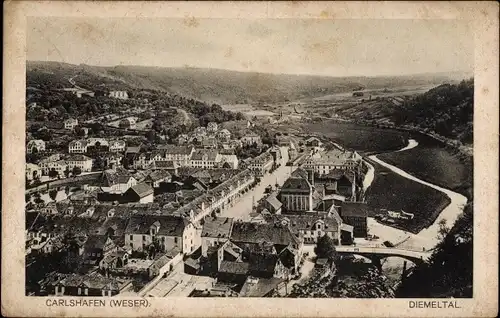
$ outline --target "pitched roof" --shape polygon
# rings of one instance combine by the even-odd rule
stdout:
[[[175,162],[170,160],[166,161],[162,160],[161,161],[155,160],[157,161],[153,161],[148,168],[151,169],[155,170],[156,169],[176,169],[180,166]]]
[[[307,171],[304,169],[299,167],[294,171],[291,173],[291,177],[295,178],[299,178],[308,179],[309,175]]]
[[[250,271],[270,273],[272,275],[278,262],[279,258],[278,254],[258,253],[252,253],[249,257]]]
[[[160,225],[157,235],[174,236],[178,237],[182,235],[184,230],[188,222],[183,217],[170,215],[135,215],[130,218],[129,222],[125,231],[126,235],[131,234],[148,234],[151,226],[156,222],[159,221]]]
[[[279,220],[284,220],[288,219],[291,230],[295,233],[298,231],[314,230],[316,222],[323,222],[325,225],[327,231],[338,231],[339,227],[342,222],[338,220],[334,217],[329,217],[327,213],[315,213],[315,215],[281,215],[277,216]]]
[[[275,210],[279,210],[282,206],[282,203],[277,199],[275,195],[270,195],[266,198],[266,202],[270,204]]]
[[[110,229],[110,228],[114,230],[114,236],[123,236],[127,227],[129,220],[128,218],[118,217],[112,216],[114,217],[107,218],[104,222],[98,229],[98,234],[102,235],[106,235],[108,233],[108,229]]]
[[[145,183],[139,183],[137,184],[126,191],[131,191],[138,195],[140,197],[138,198],[143,198],[154,193],[154,191],[152,187],[149,184]]]
[[[235,262],[225,261],[223,260],[220,265],[219,270],[220,273],[227,273],[234,274],[245,275],[249,272],[250,264],[245,262]]]
[[[294,177],[287,179],[283,185],[281,191],[286,193],[289,192],[298,193],[302,193],[307,194],[312,192],[312,187],[310,183],[306,179],[302,178],[292,178]]]
[[[141,148],[140,146],[133,147],[129,146],[130,147],[127,147],[125,152],[128,153],[139,153]]]
[[[164,180],[170,178],[171,178],[171,174],[167,171],[163,170],[157,170],[150,173],[149,174],[146,178],[148,180],[150,180],[154,182],[157,181]]]
[[[262,224],[247,222],[234,222],[231,235],[231,239],[233,242],[250,243],[259,243],[263,241],[269,242],[280,245],[287,245],[299,242],[298,238],[293,234],[287,226],[281,226],[273,224]]]
[[[206,160],[211,161],[215,161],[218,155],[218,151],[217,150],[199,149],[192,154],[191,159],[192,160],[205,160],[204,157],[206,157]]]
[[[277,288],[279,284],[283,282],[284,280],[280,278],[258,278],[249,276],[245,282],[245,283],[240,291],[239,296],[242,297],[262,297],[266,295],[273,290]]]
[[[85,161],[92,160],[91,158],[81,154],[76,154],[78,155],[72,155],[70,156],[65,160],[70,161]]]
[[[371,207],[369,207],[367,203],[359,202],[343,202],[340,208],[340,212],[342,217],[347,217],[351,216],[360,217],[366,217],[370,216],[373,212]]]
[[[103,249],[108,239],[109,238],[105,235],[89,235],[86,242],[85,243],[85,249]]]
[[[101,179],[103,183],[103,185],[109,187],[115,184],[122,183],[127,183],[131,175],[126,169],[119,167],[115,169],[117,170],[108,170],[104,171]]]
[[[346,178],[350,182],[352,183],[354,179],[354,172],[352,171],[340,169],[332,169],[326,176],[325,174],[324,178],[329,179],[337,180],[337,181],[343,178]]]
[[[185,146],[167,145],[160,145],[156,148],[160,150],[165,150],[166,153],[171,154],[176,154],[187,155],[191,154],[191,152],[193,148],[192,146]]]
[[[222,238],[229,238],[233,221],[233,218],[221,217],[212,218],[214,217],[207,217],[203,226],[202,230],[201,237]]]
[[[251,163],[258,164],[264,164],[270,161],[273,161],[274,159],[272,155],[268,152],[265,152],[263,153],[251,160]]]
[[[109,278],[95,272],[91,274],[82,275],[76,274],[71,274],[56,282],[56,284],[62,284],[65,286],[77,287],[82,285],[91,288],[95,289],[120,290],[120,284],[113,278]]]

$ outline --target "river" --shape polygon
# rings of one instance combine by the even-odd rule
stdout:
[[[379,159],[375,154],[368,158],[389,169],[398,175],[440,191],[449,197],[451,201],[449,205],[445,207],[433,223],[433,224],[416,234],[414,234],[379,223],[373,218],[368,219],[369,233],[380,237],[378,244],[383,241],[387,240],[392,242],[400,248],[419,251],[433,249],[439,241],[438,234],[440,220],[446,220],[446,224],[449,228],[455,223],[456,219],[460,216],[467,201],[467,198],[461,194],[452,191],[420,179],[410,174],[395,166],[389,164]],[[397,258],[388,258],[383,265],[384,273],[394,279],[401,274],[400,271],[404,260]],[[366,190],[370,186],[374,179],[375,171],[374,167],[365,161],[368,167],[368,171],[363,182],[363,189]],[[412,149],[418,146],[418,142],[414,139],[410,139],[408,145],[397,151],[398,152]],[[373,242],[361,240],[360,245],[373,244]]]
[[[467,198],[461,194],[455,192],[425,181],[418,178],[410,174],[399,168],[389,164],[377,158],[376,154],[370,157],[370,159],[387,168],[401,176],[411,180],[422,184],[437,190],[443,193],[449,197],[451,201],[449,205],[443,209],[432,225],[416,234],[407,236],[410,238],[418,238],[419,243],[415,242],[415,248],[425,248],[426,250],[431,249],[438,243],[438,239],[439,223],[445,219],[447,227],[451,227],[462,212],[464,207],[467,202]],[[405,151],[417,147],[418,143],[416,140],[410,139],[408,145],[397,151]],[[373,175],[371,177],[370,184],[373,180]],[[410,241],[407,240],[407,246]],[[398,231],[405,232],[400,230]]]

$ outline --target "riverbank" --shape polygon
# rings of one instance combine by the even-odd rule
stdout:
[[[473,158],[461,155],[449,148],[445,148],[438,142],[428,137],[416,136],[419,146],[415,148],[400,152],[386,153],[376,156],[380,159],[426,181],[457,192],[465,196],[471,201],[473,194]]]
[[[375,156],[370,156],[364,160],[374,167],[373,178],[372,182],[365,192],[365,197],[368,205],[376,211],[383,209],[398,211],[404,210],[406,212],[414,214],[414,218],[403,223],[393,224],[390,226],[413,233],[417,233],[432,224],[432,222],[445,207],[450,203],[450,199],[443,193],[426,185],[409,178],[394,171],[380,160]]]

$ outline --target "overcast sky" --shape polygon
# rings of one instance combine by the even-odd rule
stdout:
[[[312,74],[335,76],[416,74],[427,72],[472,71],[474,60],[472,27],[463,21],[453,20],[382,20],[272,19],[260,20],[214,19],[144,19],[130,18],[104,19],[32,18],[28,21],[27,60],[42,60],[105,66],[124,65],[167,66],[189,66],[275,73]]]

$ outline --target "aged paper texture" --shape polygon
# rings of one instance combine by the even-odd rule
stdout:
[[[152,316],[231,317],[494,317],[498,310],[498,3],[492,2],[231,2],[9,1],[4,4],[4,58],[2,170],[2,315],[10,316],[148,317]]]

